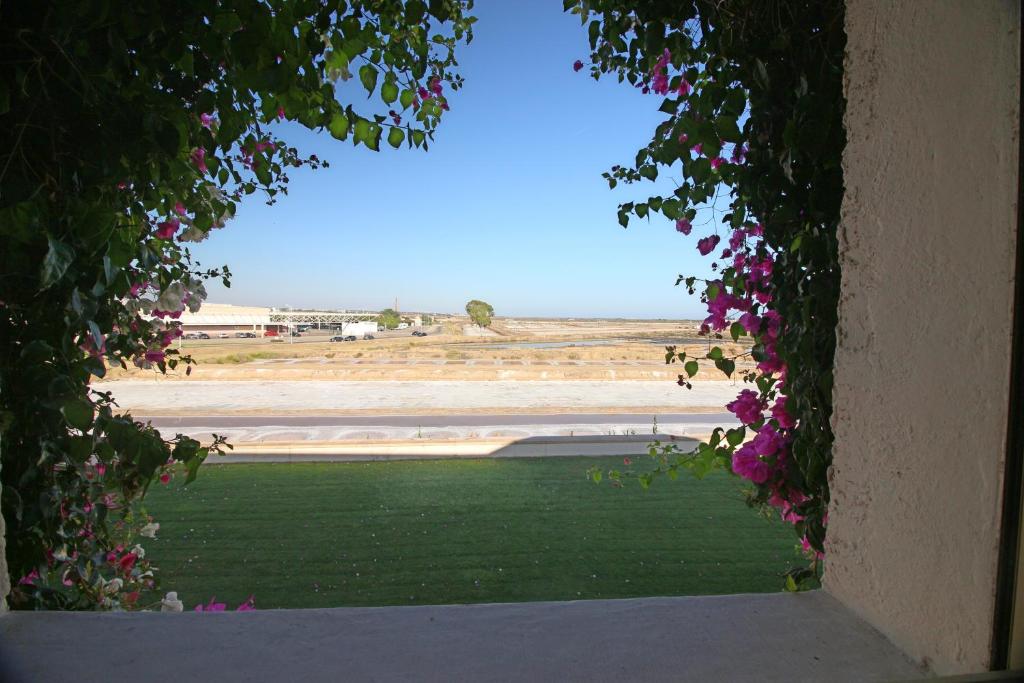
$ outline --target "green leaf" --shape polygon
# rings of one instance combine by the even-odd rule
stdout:
[[[66,272],[74,257],[74,252],[71,247],[48,236],[48,243],[49,247],[41,268],[41,289],[46,290],[61,279]]]
[[[716,346],[711,349],[707,355],[708,358],[715,361],[723,359],[723,352],[721,348]]]
[[[401,92],[399,99],[400,104],[403,109],[410,107],[415,98],[415,92],[410,89],[406,89]]]
[[[82,399],[70,399],[63,404],[61,411],[69,425],[75,428],[83,431],[87,430],[92,423],[93,415],[93,407],[91,403]]]
[[[708,301],[711,302],[715,301],[720,293],[721,289],[719,285],[715,283],[712,283],[708,285],[706,292]]]
[[[697,360],[690,360],[684,364],[684,369],[691,378],[697,374],[699,367]]]
[[[385,103],[390,104],[394,102],[398,98],[399,90],[396,84],[390,81],[386,81],[382,86],[381,91],[381,98]]]
[[[343,114],[334,114],[328,126],[328,130],[333,137],[339,140],[343,140],[347,139],[350,123],[348,117]]]
[[[653,165],[642,165],[638,170],[639,174],[643,177],[647,179],[652,181],[656,179],[658,175],[657,167]]]
[[[392,127],[388,135],[388,142],[392,147],[397,149],[402,143],[405,138],[403,131],[400,128]]]
[[[368,64],[365,64],[359,70],[359,74],[360,80],[363,85],[371,95],[374,91],[377,83],[378,73],[376,68]]]
[[[734,341],[738,341],[740,337],[745,334],[745,330],[743,326],[738,322],[734,322],[730,327],[730,333]]]
[[[742,442],[745,437],[745,427],[740,427],[731,429],[726,432],[726,439],[730,446],[736,447]]]
[[[789,592],[798,592],[798,587],[796,581],[792,575],[786,575],[786,590]]]

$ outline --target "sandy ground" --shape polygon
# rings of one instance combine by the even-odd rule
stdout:
[[[741,382],[707,381],[694,384],[693,390],[686,390],[669,381],[499,381],[485,382],[463,381],[395,381],[389,382],[329,381],[227,381],[121,380],[95,383],[96,390],[112,392],[120,407],[144,415],[302,414],[372,414],[376,413],[435,414],[449,412],[598,412],[615,410],[621,412],[720,412],[742,387]]]

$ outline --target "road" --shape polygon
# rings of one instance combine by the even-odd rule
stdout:
[[[528,381],[364,381],[335,380],[303,381],[244,380],[232,381],[117,380],[95,383],[94,389],[112,392],[121,407],[143,415],[209,415],[365,414],[552,413],[647,413],[722,412],[722,407],[734,398],[743,385],[732,381],[695,381],[692,390],[682,389],[672,382],[661,380],[613,381],[598,380]]]

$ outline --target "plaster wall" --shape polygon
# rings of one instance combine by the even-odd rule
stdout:
[[[875,626],[912,657],[941,674],[985,670],[989,664],[1006,428],[1017,190],[1020,2],[895,2],[847,0],[845,192],[840,245],[843,274],[834,395],[835,443],[825,588]]]

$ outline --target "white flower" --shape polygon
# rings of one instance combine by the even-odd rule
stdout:
[[[160,527],[160,523],[148,523],[140,530],[139,534],[144,537],[156,539],[156,534]]]
[[[115,594],[119,592],[123,587],[123,582],[121,578],[114,578],[103,586],[103,592],[110,594]]]
[[[183,612],[183,602],[177,598],[177,592],[168,592],[165,597],[161,602],[161,612]]]
[[[135,555],[139,559],[144,558],[145,552],[141,545],[136,544],[130,552]]]

